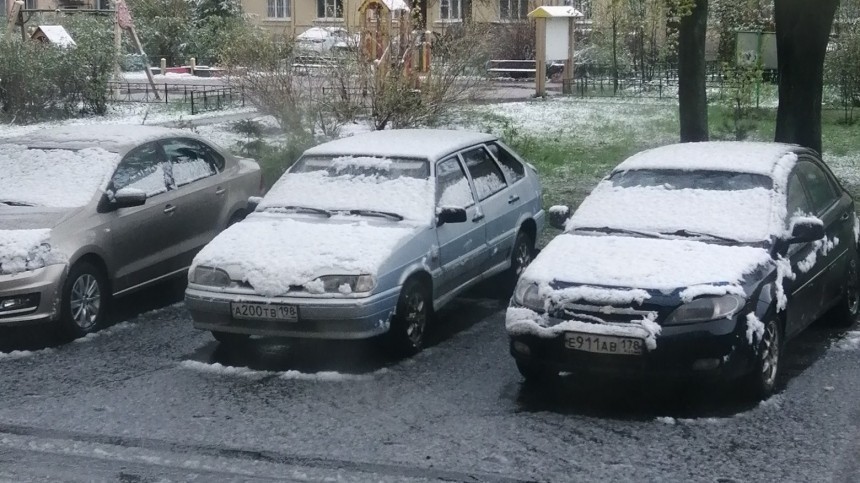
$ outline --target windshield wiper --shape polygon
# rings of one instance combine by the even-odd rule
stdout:
[[[8,206],[25,207],[31,207],[36,206],[35,204],[23,202],[14,201],[0,200],[0,204],[3,204]]]
[[[734,243],[741,243],[741,241],[733,238],[715,235],[708,233],[699,232],[683,229],[681,229],[674,232],[668,233],[661,233],[664,235],[671,235],[687,237],[705,237],[710,238],[716,240],[724,241]]]
[[[609,227],[605,226],[603,227],[578,227],[574,228],[574,231],[590,231],[604,233],[621,233],[637,235],[650,238],[662,238],[661,234],[657,233],[647,232],[629,229]]]
[[[348,213],[354,215],[373,216],[384,217],[400,221],[404,219],[403,216],[396,213],[373,210],[354,209],[348,211]]]
[[[291,205],[289,206],[285,206],[269,207],[264,210],[267,211],[292,211],[297,212],[312,213],[322,215],[328,218],[331,217],[331,212],[327,211],[328,210],[318,208],[301,206],[295,206]]]

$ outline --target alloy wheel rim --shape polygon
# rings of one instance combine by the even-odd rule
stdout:
[[[772,321],[767,324],[763,338],[761,351],[762,367],[762,379],[766,386],[771,387],[775,384],[778,368],[780,354],[779,353],[779,338],[778,329],[775,322]]]
[[[406,334],[410,341],[415,347],[419,346],[422,340],[426,323],[426,304],[424,298],[421,293],[417,291],[413,291],[407,298],[407,309],[405,318],[407,323],[406,330]]]
[[[852,260],[849,266],[849,273],[848,280],[846,284],[846,298],[848,302],[848,310],[852,316],[857,316],[860,311],[860,281],[858,281],[857,266],[857,261]]]
[[[520,276],[531,261],[531,254],[528,245],[525,243],[521,243],[517,248],[517,252],[515,257],[516,267],[516,272],[517,276]]]
[[[92,328],[96,323],[100,312],[101,298],[100,290],[98,282],[94,276],[90,274],[83,274],[75,280],[72,286],[70,300],[70,306],[72,318],[76,325],[81,329],[86,331]]]

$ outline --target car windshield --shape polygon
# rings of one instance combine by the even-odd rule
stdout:
[[[428,160],[361,156],[304,156],[273,187],[260,204],[260,210],[272,212],[292,211],[325,216],[335,214],[381,219],[398,222],[404,220],[427,222],[433,217],[434,197]],[[325,210],[329,215],[322,215],[321,210]]]
[[[773,227],[779,224],[776,211],[772,209],[774,199],[773,180],[766,175],[721,171],[695,171],[644,169],[615,172],[597,186],[579,207],[568,225],[569,230],[582,231],[589,227],[604,227],[604,233],[627,231],[631,237],[634,231],[658,234],[667,238],[686,238],[718,243],[760,243],[769,240]]]
[[[90,148],[77,150],[29,148],[19,144],[0,144],[0,206],[32,206],[56,208],[70,208],[83,206],[90,202],[99,190],[104,189],[119,160],[118,155],[99,148]]]
[[[636,187],[659,187],[672,190],[685,189],[712,190],[732,191],[759,188],[771,189],[773,185],[772,178],[759,174],[718,171],[649,170],[636,170],[620,171],[613,173],[610,177],[613,186],[625,188]]]

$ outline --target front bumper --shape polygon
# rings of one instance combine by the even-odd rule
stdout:
[[[50,321],[58,320],[60,315],[60,300],[62,284],[67,272],[67,264],[56,264],[29,271],[8,275],[0,275],[0,300],[10,297],[31,294],[38,294],[39,301],[37,306],[13,310],[6,312],[0,311],[0,326],[10,326],[34,324]]]
[[[388,332],[401,287],[363,298],[264,297],[262,296],[211,291],[201,287],[189,285],[185,297],[186,305],[191,313],[195,329],[262,336],[328,339],[365,339]],[[298,309],[298,321],[293,322],[262,320],[248,320],[234,318],[231,309],[231,302],[273,303],[295,305]]]
[[[553,331],[552,327],[565,321],[550,317],[546,328],[538,327],[536,319],[532,328],[529,322],[521,318],[522,308],[518,320],[512,322],[509,317],[507,325],[510,338],[510,353],[519,362],[574,374],[643,379],[735,379],[753,370],[754,357],[744,334],[739,328],[737,316],[733,318],[692,324],[662,327],[653,348],[646,347],[641,355],[603,354],[570,349],[565,346],[565,330]],[[577,327],[576,332],[588,331]],[[583,324],[596,326],[600,324]]]

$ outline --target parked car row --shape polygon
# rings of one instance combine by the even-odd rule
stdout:
[[[493,135],[453,130],[398,130],[367,133],[326,143],[307,150],[263,197],[259,167],[187,132],[158,127],[102,127],[75,127],[7,140],[0,144],[0,326],[52,321],[68,336],[80,337],[101,327],[110,300],[161,280],[187,274],[186,302],[196,326],[226,344],[253,336],[341,339],[379,338],[391,352],[406,356],[422,349],[427,328],[440,308],[478,282],[489,280],[499,291],[514,290],[505,318],[512,356],[525,379],[550,383],[560,371],[629,377],[738,379],[758,398],[773,393],[785,343],[823,314],[850,325],[860,312],[857,241],[860,230],[853,200],[815,153],[795,146],[767,143],[703,143],[668,146],[637,154],[617,166],[574,211],[560,205],[549,210],[550,223],[563,230],[535,257],[535,244],[546,220],[537,170]]]

